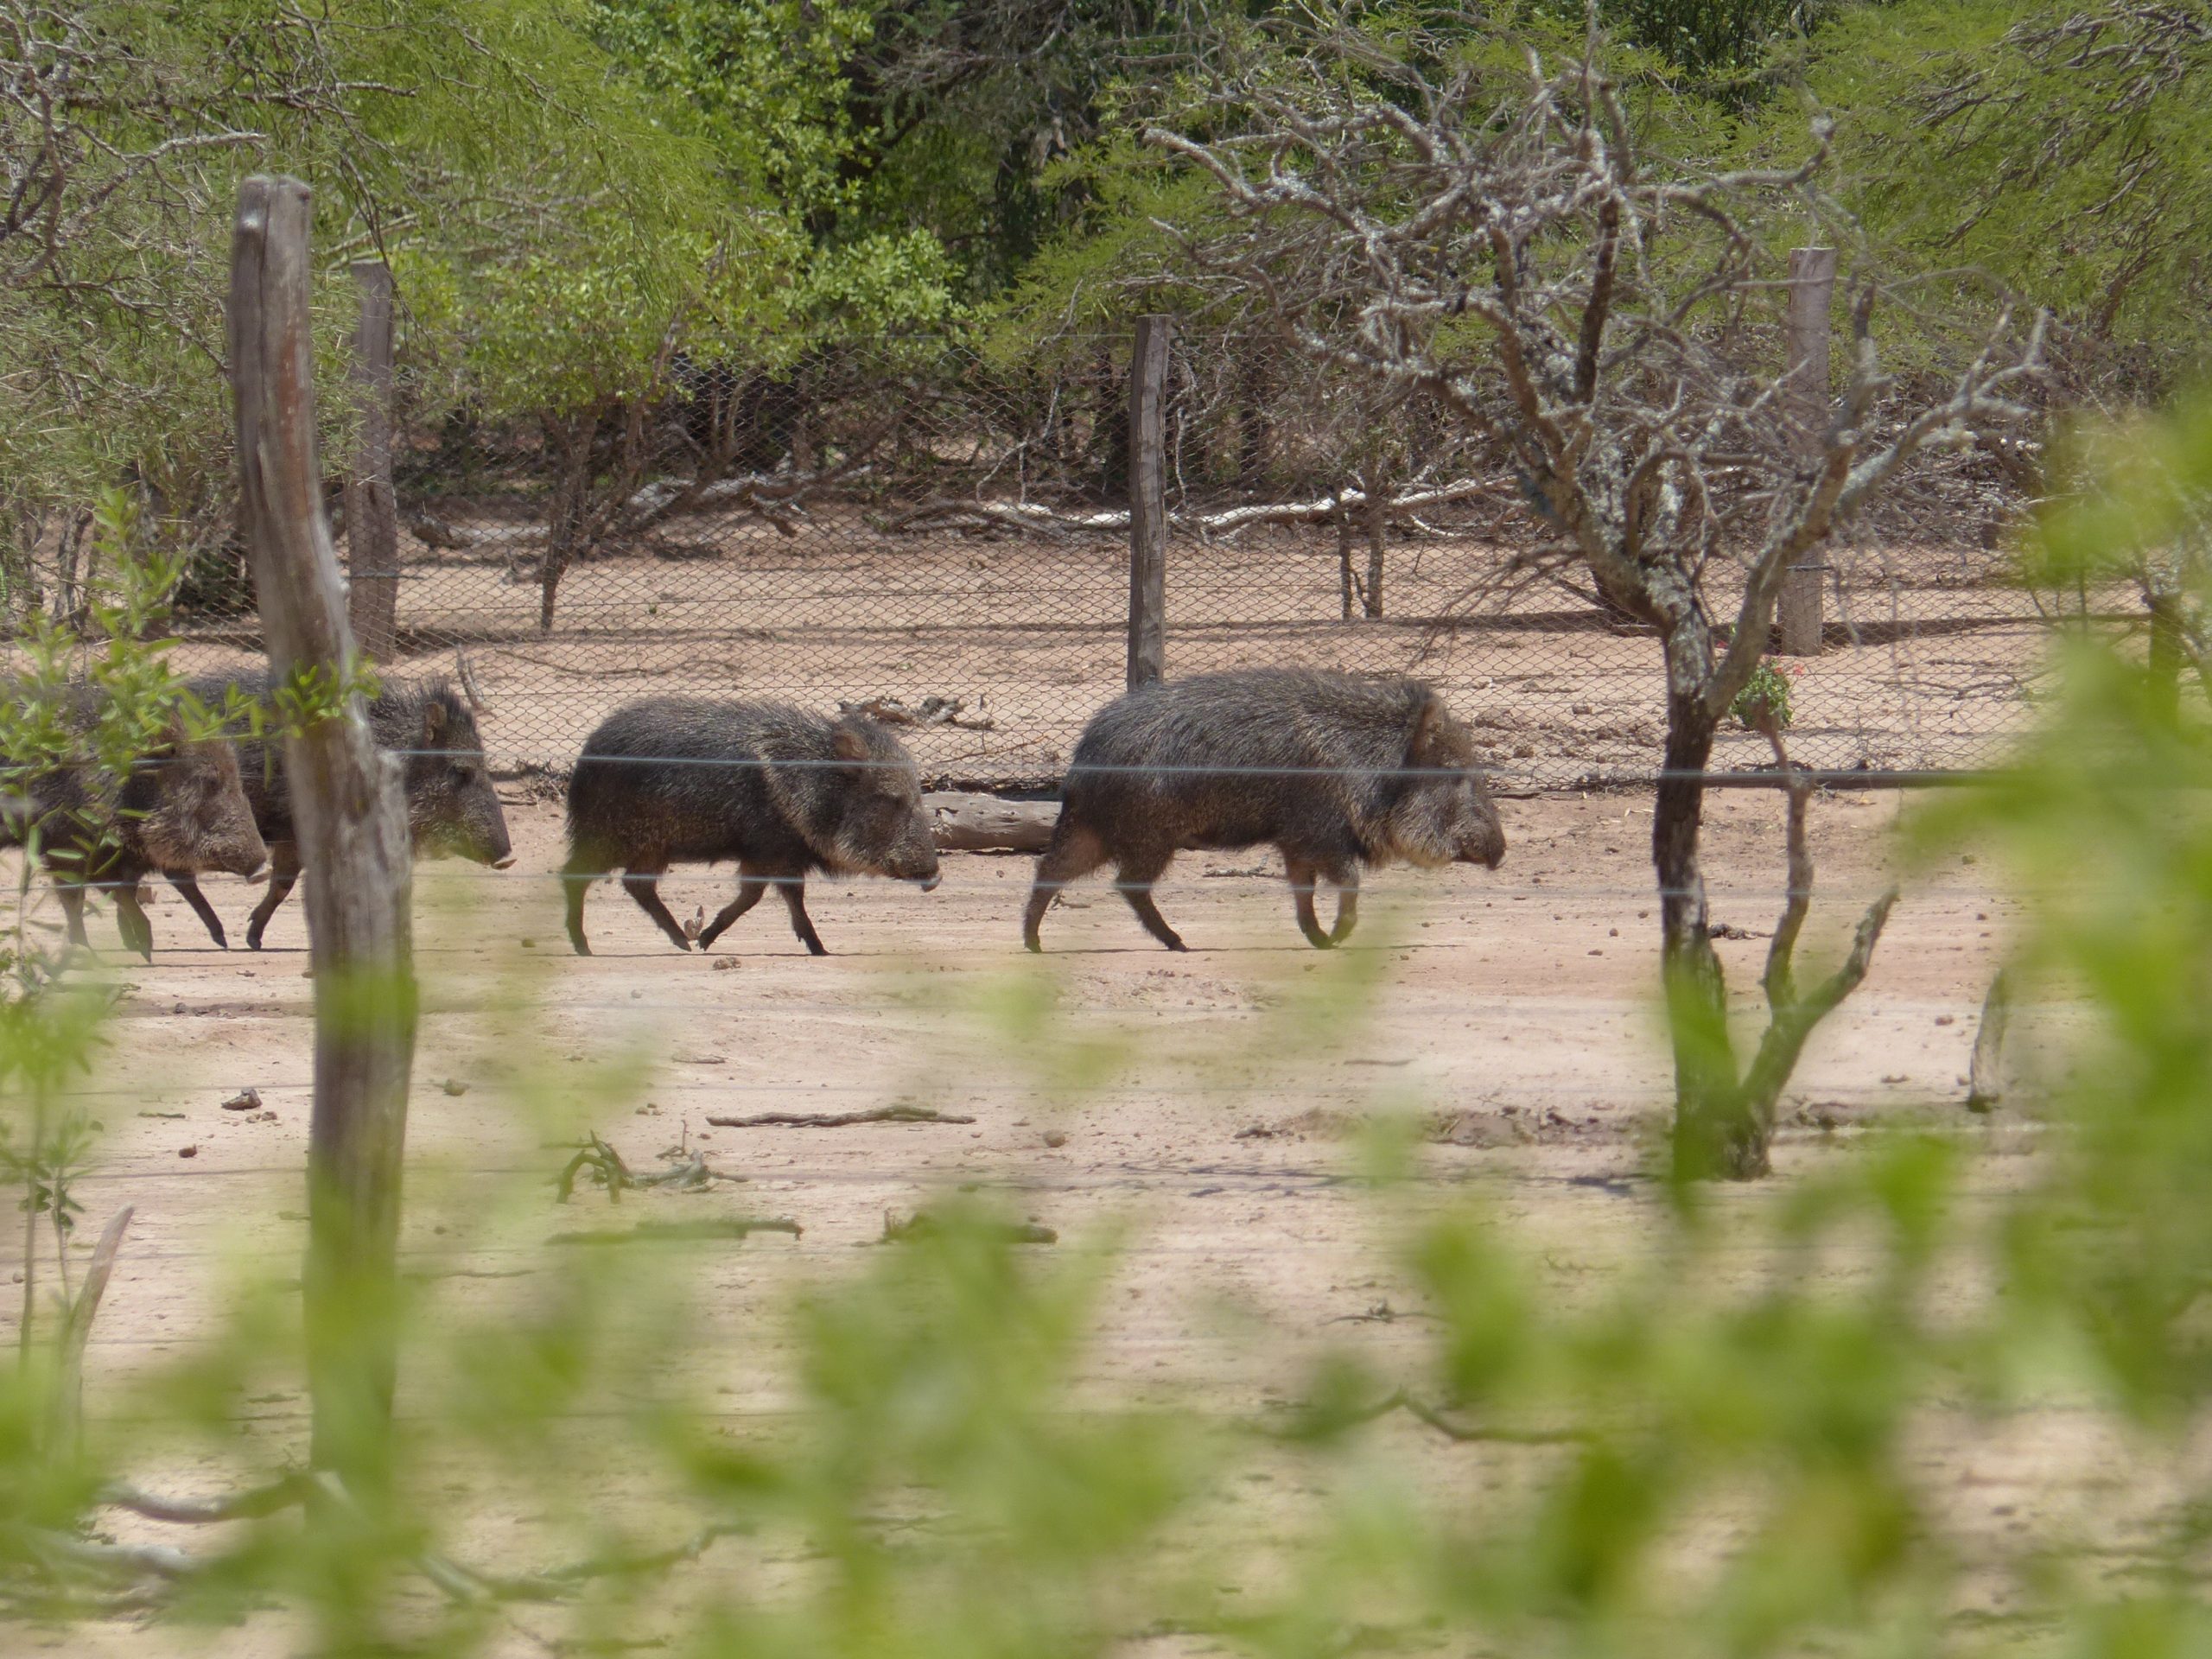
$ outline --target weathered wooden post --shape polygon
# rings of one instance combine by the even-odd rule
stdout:
[[[398,570],[397,522],[392,473],[393,286],[390,268],[380,261],[361,261],[350,264],[359,307],[349,371],[359,424],[346,489],[349,615],[353,636],[361,651],[378,663],[389,662],[394,654]]]
[[[1790,412],[1802,447],[1808,454],[1819,454],[1829,415],[1830,315],[1837,262],[1834,248],[1805,246],[1790,251],[1785,406]],[[1787,571],[1778,606],[1782,654],[1796,656],[1818,655],[1821,645],[1825,564],[1810,558]]]
[[[396,1234],[416,1012],[410,951],[409,841],[397,762],[377,751],[353,681],[357,666],[332,538],[322,508],[316,454],[309,304],[309,190],[296,180],[255,176],[243,185],[234,230],[228,322],[244,530],[251,556],[273,684],[299,692],[311,709],[284,741],[287,771],[303,863],[315,1003],[314,1096],[308,1160],[308,1249],[302,1285],[312,1414],[311,1462],[361,1498],[377,1498],[388,1478],[391,1411],[396,1374]]]
[[[1130,690],[1161,680],[1165,666],[1164,580],[1166,537],[1165,411],[1171,319],[1162,315],[1138,318],[1130,375],[1128,432],[1128,488],[1131,549],[1126,683]]]
[[[1363,613],[1368,619],[1379,619],[1384,615],[1383,588],[1388,537],[1389,494],[1382,469],[1379,464],[1372,469],[1365,506],[1369,550],[1366,582],[1363,595]]]

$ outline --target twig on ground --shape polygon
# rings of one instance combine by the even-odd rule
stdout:
[[[876,1122],[918,1122],[969,1124],[976,1121],[972,1116],[942,1113],[931,1109],[907,1106],[891,1106],[865,1110],[835,1114],[807,1114],[773,1112],[744,1117],[709,1116],[705,1121],[711,1126],[721,1128],[783,1127],[836,1128]]]
[[[172,1524],[210,1524],[262,1517],[304,1502],[310,1483],[306,1476],[296,1473],[263,1486],[205,1499],[170,1498],[148,1493],[128,1483],[112,1483],[101,1490],[97,1501],[103,1506],[121,1509],[150,1520]]]
[[[891,1243],[931,1236],[939,1231],[942,1224],[936,1217],[925,1211],[918,1211],[903,1220],[887,1211],[882,1236],[878,1243]],[[1005,1222],[988,1224],[988,1230],[1005,1242],[1020,1244],[1057,1244],[1058,1236],[1054,1230],[1033,1222],[1014,1223]]]
[[[56,1576],[85,1575],[136,1580],[151,1578],[174,1581],[187,1578],[208,1565],[205,1559],[171,1547],[150,1545],[124,1545],[88,1541],[42,1529],[23,1528],[16,1529],[27,1551]]]
[[[625,1243],[633,1242],[678,1242],[722,1239],[741,1240],[753,1232],[772,1231],[803,1236],[803,1225],[787,1217],[734,1217],[674,1222],[644,1222],[629,1230],[600,1230],[554,1234],[548,1243],[556,1245],[593,1245]]]
[[[717,1180],[742,1181],[745,1178],[720,1172],[706,1163],[702,1154],[694,1150],[689,1155],[671,1152],[669,1167],[643,1174],[632,1170],[616,1149],[594,1132],[581,1144],[556,1179],[556,1201],[564,1203],[572,1196],[579,1174],[586,1173],[607,1188],[611,1201],[619,1202],[623,1189],[702,1191]]]
[[[1355,1427],[1372,1422],[1397,1411],[1402,1411],[1454,1442],[1536,1446],[1585,1444],[1596,1438],[1590,1431],[1580,1429],[1520,1429],[1466,1423],[1455,1419],[1439,1408],[1421,1400],[1402,1387],[1367,1407],[1346,1414],[1330,1413],[1325,1420],[1332,1427]],[[1267,1425],[1262,1431],[1275,1438],[1286,1438],[1285,1429]]]
[[[1970,1064],[1967,1110],[1986,1114],[1996,1109],[2003,1096],[2002,1048],[2012,1011],[2012,976],[2010,968],[2000,968],[1992,981],[1984,1001]]]

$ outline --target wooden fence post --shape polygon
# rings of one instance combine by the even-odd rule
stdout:
[[[359,424],[346,490],[349,618],[359,649],[378,663],[388,663],[394,655],[398,574],[397,522],[392,473],[393,286],[390,268],[380,261],[361,261],[349,266],[359,299],[359,317],[349,368]]]
[[[410,929],[410,851],[398,762],[375,748],[359,695],[349,690],[334,711],[285,737],[286,766],[306,884],[315,1009],[314,1091],[308,1160],[308,1250],[302,1284],[312,1414],[311,1465],[340,1478],[357,1499],[379,1499],[388,1477],[391,1400],[396,1376],[396,1237],[415,1014]],[[303,689],[351,686],[356,667],[332,537],[323,512],[316,455],[309,305],[309,190],[296,180],[255,176],[242,186],[233,239],[228,323],[244,525],[253,565],[273,685]]]
[[[1804,247],[1790,251],[1785,403],[1808,452],[1817,452],[1828,418],[1830,357],[1830,313],[1837,264],[1836,250],[1827,247]],[[1813,557],[1786,572],[1778,608],[1783,655],[1815,656],[1821,651],[1826,565]]]
[[[1161,680],[1165,666],[1164,578],[1167,522],[1165,490],[1165,409],[1171,319],[1160,315],[1138,318],[1130,376],[1128,431],[1128,489],[1131,546],[1126,684],[1131,690]]]

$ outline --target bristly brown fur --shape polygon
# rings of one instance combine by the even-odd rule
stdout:
[[[156,868],[187,872],[212,869],[252,876],[268,858],[232,746],[221,740],[184,741],[180,734],[130,768],[118,791],[103,791],[83,767],[62,767],[25,780],[21,806],[0,817],[0,844],[19,844],[34,823],[39,830],[43,862],[55,882],[72,944],[88,944],[81,916],[86,885],[111,892],[124,944],[150,961],[152,930],[137,896],[139,880]]]
[[[1042,915],[1062,887],[1109,861],[1116,866],[1121,890],[1147,929],[1172,950],[1184,948],[1155,906],[1150,890],[1178,851],[1274,845],[1284,856],[1301,930],[1317,947],[1341,941],[1356,924],[1358,871],[1400,861],[1431,868],[1459,861],[1495,868],[1506,850],[1502,826],[1478,770],[1472,738],[1425,683],[1301,670],[1258,670],[1193,677],[1144,688],[1109,704],[1086,727],[1071,762],[1052,839],[1039,863],[1024,923],[1025,943],[1037,950]],[[1325,932],[1313,912],[1314,887],[1324,878],[1341,890],[1337,926]]]
[[[511,844],[504,812],[488,773],[474,715],[464,699],[441,677],[419,682],[387,683],[367,704],[367,717],[378,747],[400,756],[412,845],[420,855],[457,855],[480,863],[502,867],[511,856]],[[280,742],[246,737],[237,744],[245,792],[270,854],[270,887],[252,913],[246,938],[257,950],[270,921],[302,874]],[[220,708],[233,686],[258,702],[269,696],[265,675],[235,679],[208,676],[191,681],[190,689],[210,708]],[[180,893],[199,914],[219,945],[226,943],[222,925],[186,869],[164,868]]]
[[[869,873],[935,885],[938,858],[921,807],[918,776],[906,747],[875,721],[851,714],[833,721],[785,703],[657,697],[618,709],[588,740],[570,782],[568,802],[570,856],[564,869],[569,938],[579,954],[589,954],[582,924],[584,898],[593,880],[620,869],[628,892],[680,949],[690,943],[658,896],[657,879],[676,862],[737,861],[740,893],[698,936],[702,950],[775,885],[787,905],[795,932],[814,955],[824,952],[804,907],[804,881],[810,872]]]

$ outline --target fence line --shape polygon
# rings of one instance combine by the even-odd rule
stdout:
[[[444,673],[467,684],[495,761],[565,773],[591,729],[621,702],[652,693],[781,697],[823,712],[861,707],[894,727],[933,785],[1014,792],[1054,785],[1088,717],[1139,677],[1290,664],[1429,678],[1474,731],[1502,787],[1563,788],[1650,782],[1661,757],[1663,669],[1652,631],[1607,610],[1529,512],[1511,472],[1465,433],[1413,406],[1389,408],[1268,338],[1151,327],[1073,339],[1012,365],[962,341],[894,336],[825,346],[786,371],[692,365],[683,395],[600,440],[577,473],[543,424],[423,418],[395,393],[389,481],[365,432],[346,515],[357,613],[391,607],[384,671],[400,681]],[[2057,604],[2024,585],[1984,532],[1998,488],[1972,454],[1930,462],[1919,501],[1823,551],[1812,609],[1799,582],[1777,626],[1777,649],[1818,648],[1782,663],[1795,677],[1792,754],[1823,776],[1942,773],[1993,765],[2029,716]],[[264,665],[250,577],[227,543],[197,556],[176,596],[173,660],[188,673],[245,673]],[[2139,624],[2139,599],[2119,587],[2069,596],[2065,620]],[[1724,734],[1712,764],[1723,775],[1758,769],[1764,740]],[[1716,613],[1740,597],[1741,576],[1718,560],[1705,582]],[[372,283],[363,286],[361,337],[373,359]],[[1794,328],[1774,358],[1810,363]],[[397,492],[387,555],[382,492]]]

